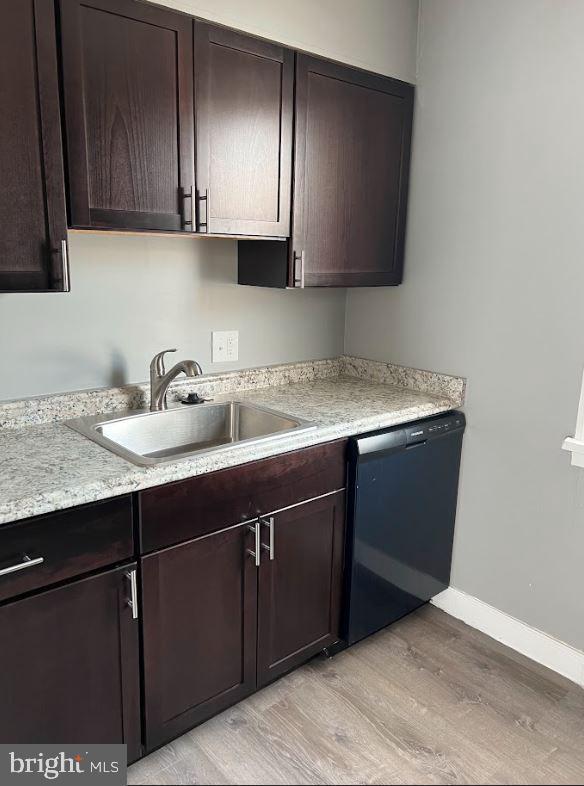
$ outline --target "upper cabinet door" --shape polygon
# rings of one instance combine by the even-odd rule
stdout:
[[[299,286],[369,286],[399,284],[402,274],[414,88],[409,84],[312,57],[298,54],[296,73],[296,111],[295,170],[292,263],[289,284]]]
[[[219,233],[283,237],[289,235],[290,217],[294,53],[280,46],[228,30],[195,22],[195,50],[198,225],[200,231]]]
[[[194,145],[192,21],[183,15],[131,0],[60,0],[63,59],[63,74],[69,174],[71,222],[74,227],[150,230],[193,230]]]
[[[66,215],[59,104],[54,11],[52,0],[3,0],[0,30],[0,103],[4,119],[0,126],[0,169],[2,180],[0,191],[0,291],[63,291],[68,289],[66,250]]]

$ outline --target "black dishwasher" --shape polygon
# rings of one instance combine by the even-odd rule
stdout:
[[[465,421],[463,413],[454,412],[354,438],[350,442],[349,476],[350,480],[345,598],[343,620],[343,639],[351,644],[389,624],[422,605],[449,585],[462,443]]]

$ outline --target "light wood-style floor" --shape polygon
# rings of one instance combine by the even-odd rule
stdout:
[[[429,605],[386,630],[328,660],[320,657],[129,768],[129,784],[338,784],[584,784],[584,690]]]

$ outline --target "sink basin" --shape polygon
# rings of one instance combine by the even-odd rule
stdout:
[[[304,431],[316,427],[310,423],[267,408],[237,401],[183,406],[162,411],[90,416],[67,421],[67,425],[90,439],[138,465],[149,466],[168,461],[232,448],[236,445],[264,442],[294,432]]]

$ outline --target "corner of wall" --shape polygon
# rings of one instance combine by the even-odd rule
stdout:
[[[418,0],[417,30],[416,31],[416,46],[415,69],[414,67],[416,85],[419,85],[419,66],[421,58],[421,45],[422,37],[421,33],[422,23],[422,6],[423,0]]]

